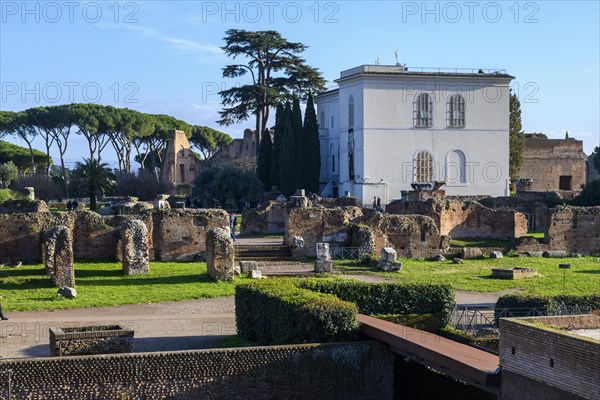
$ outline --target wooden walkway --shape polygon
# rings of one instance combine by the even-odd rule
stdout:
[[[431,333],[400,325],[365,315],[359,313],[359,320],[361,324],[361,333],[388,344],[391,350],[396,353],[460,380],[483,389],[494,394],[500,382],[499,356],[468,346]]]

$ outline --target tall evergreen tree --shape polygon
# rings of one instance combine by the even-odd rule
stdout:
[[[293,194],[297,188],[297,178],[296,141],[293,128],[291,106],[287,102],[285,112],[285,118],[282,124],[284,127],[282,133],[282,150],[280,154],[280,190],[284,195],[289,196]]]
[[[302,160],[302,167],[303,185],[308,192],[319,193],[319,180],[321,164],[320,146],[318,124],[314,103],[312,95],[309,95],[304,118],[304,137]]]
[[[280,184],[279,173],[280,175],[280,165],[281,145],[284,127],[285,117],[285,107],[283,103],[277,104],[276,112],[275,125],[273,137],[272,163],[271,168],[272,177],[271,180],[273,185],[279,188]]]
[[[523,161],[524,145],[524,136],[522,131],[520,103],[517,96],[513,93],[511,93],[509,103],[509,171],[510,179],[513,180],[518,178],[518,171]]]
[[[593,165],[596,170],[596,171],[600,173],[600,147],[595,147],[593,155]]]
[[[259,146],[259,150],[257,164],[257,173],[262,183],[263,187],[265,191],[270,191],[272,187],[272,160],[273,148],[270,131],[266,129],[260,142]]]
[[[304,136],[302,121],[302,113],[299,99],[295,96],[292,103],[291,119],[293,132],[294,132],[295,144],[296,175],[295,178],[296,189],[300,189],[304,188],[303,183],[303,170],[304,166],[303,153],[305,139]]]

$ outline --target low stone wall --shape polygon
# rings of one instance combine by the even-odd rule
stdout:
[[[104,216],[88,211],[8,214],[0,215],[0,259],[9,258],[13,261],[22,261],[28,263],[39,263],[41,259],[41,240],[43,233],[61,224],[72,231],[74,259],[84,259],[97,258],[117,260],[117,253],[123,251],[119,244],[121,227],[124,222],[132,220],[141,220],[148,229],[149,258],[163,261],[184,260],[192,260],[194,256],[206,249],[205,241],[206,233],[210,228],[228,226],[228,214],[223,210],[199,209],[164,211],[150,210],[138,215],[114,215]]]
[[[538,274],[537,270],[532,268],[526,268],[517,267],[513,268],[492,268],[492,277],[500,279],[509,279],[514,280],[530,278],[537,276]]]
[[[384,214],[354,207],[334,208],[313,208],[296,208],[290,209],[286,221],[286,243],[292,243],[294,235],[304,238],[304,256],[314,257],[316,253],[316,244],[320,242],[330,243],[331,246],[358,247],[364,247],[372,250],[374,254],[379,254],[383,247],[393,247],[397,252],[399,257],[407,258],[416,257],[428,257],[439,253],[441,240],[441,236],[433,220],[427,216],[415,215],[407,215],[403,216]],[[370,230],[372,234],[363,233],[358,235],[360,226]],[[374,243],[362,243],[366,240]]]
[[[287,207],[286,203],[272,201],[257,209],[247,209],[243,211],[242,218],[242,222],[240,228],[240,233],[248,235],[257,234],[283,234],[285,231],[285,220],[287,211]]]
[[[131,398],[210,399],[214,400],[247,399],[393,399],[393,356],[382,344],[371,342],[354,342],[350,343],[317,344],[150,353],[28,359],[0,361],[0,372],[12,370],[12,392],[15,399],[108,399]]]
[[[124,353],[130,353],[133,351],[134,333],[133,329],[123,327],[118,325],[112,326],[93,326],[70,328],[65,328],[53,327],[49,329],[50,352],[51,356],[63,356],[86,355]]]
[[[474,200],[461,200],[453,199],[433,198],[423,202],[396,200],[386,206],[386,212],[401,215],[417,214],[432,217],[441,235],[447,235],[453,238],[470,238],[513,239],[525,235],[527,231],[527,220],[523,214],[514,210],[491,209]]]

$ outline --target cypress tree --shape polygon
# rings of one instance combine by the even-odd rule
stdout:
[[[271,135],[268,129],[263,133],[263,136],[260,142],[259,149],[257,164],[257,173],[263,185],[264,191],[270,191],[272,187],[272,158],[273,148],[272,144]]]
[[[273,143],[271,163],[271,180],[272,184],[278,188],[280,187],[280,157],[282,149],[282,145],[281,147],[285,118],[285,106],[281,103],[277,105],[276,111],[274,132],[273,137]]]
[[[289,196],[293,194],[297,188],[297,164],[295,156],[296,156],[296,139],[294,133],[292,122],[292,114],[290,104],[287,102],[285,110],[285,117],[281,124],[285,127],[282,132],[282,141],[280,157],[280,190],[285,196]]]
[[[303,185],[307,191],[319,194],[319,182],[321,163],[320,145],[319,136],[318,123],[312,95],[309,95],[306,108],[304,122],[304,142],[302,147],[303,153],[302,159],[303,167]]]
[[[523,161],[524,145],[524,136],[522,131],[521,116],[520,103],[517,96],[511,92],[509,102],[509,174],[511,180],[518,178],[518,172]]]
[[[303,189],[303,171],[306,165],[303,156],[304,143],[305,141],[302,123],[302,115],[299,98],[294,97],[292,105],[291,120],[295,141],[295,173],[294,182],[296,186],[296,189]]]

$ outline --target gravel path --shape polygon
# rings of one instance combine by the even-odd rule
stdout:
[[[63,326],[75,326],[105,324],[121,324],[135,329],[135,337],[134,348],[136,352],[183,350],[215,347],[224,336],[236,334],[234,297],[230,296],[218,298],[191,300],[176,302],[157,303],[95,308],[48,311],[7,313],[10,319],[0,323],[0,358],[11,358],[49,356],[49,340],[48,331],[50,327]]]

